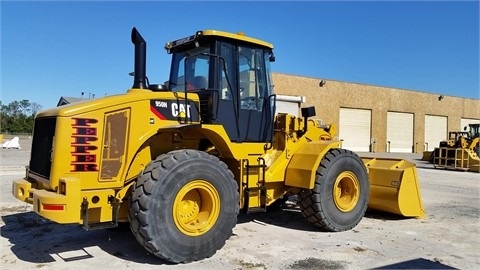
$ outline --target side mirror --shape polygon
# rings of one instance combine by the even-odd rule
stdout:
[[[301,112],[302,116],[304,119],[304,128],[302,132],[300,134],[304,135],[307,131],[308,121],[308,117],[316,116],[315,107],[311,106],[313,107],[309,107],[301,108]]]
[[[271,53],[269,57],[269,62],[275,62],[275,57],[273,53]]]
[[[302,117],[306,118],[311,117],[316,115],[315,108],[315,107],[311,106],[313,107],[309,107],[301,108],[301,111]]]

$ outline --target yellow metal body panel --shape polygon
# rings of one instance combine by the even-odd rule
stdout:
[[[286,170],[285,177],[285,185],[308,189],[312,189],[315,182],[316,171],[324,155],[331,149],[340,147],[339,142],[327,142],[318,141],[305,144],[299,150],[295,152]]]
[[[13,196],[19,200],[25,202],[32,204],[33,202],[32,197],[30,197],[30,192],[32,189],[32,183],[24,179],[15,179],[12,184],[12,188]]]
[[[418,180],[415,164],[402,159],[374,158],[370,158],[362,157],[368,172],[370,183],[370,191],[369,208],[396,214],[408,217],[424,217],[425,213]]]
[[[81,210],[82,201],[85,200],[90,204],[89,210],[89,216],[90,222],[98,223],[112,220],[112,207],[109,202],[109,198],[115,194],[114,189],[90,190],[81,190],[81,183],[80,179],[74,178],[65,178],[59,180],[63,185],[63,193],[41,189],[32,188],[31,183],[24,179],[15,180],[13,184],[14,196],[18,199],[33,204],[34,211],[43,217],[62,224],[75,223],[82,223]],[[58,209],[48,209],[48,206],[53,206]]]
[[[42,189],[34,189],[30,190],[33,198],[33,210],[43,217],[54,221],[58,223],[64,223],[62,224],[79,222],[80,218],[81,196],[81,183],[79,178],[67,178],[60,181],[65,183],[65,194],[60,194],[55,192]],[[46,205],[53,205],[62,206],[64,210],[50,210],[46,208]]]

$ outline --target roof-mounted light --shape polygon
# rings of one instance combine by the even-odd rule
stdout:
[[[190,36],[176,40],[171,42],[167,42],[165,46],[165,49],[168,51],[174,47],[190,42],[194,40],[195,40],[196,36],[197,38],[198,31],[196,35],[194,35]]]

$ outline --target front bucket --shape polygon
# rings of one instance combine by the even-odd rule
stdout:
[[[432,157],[433,153],[433,151],[425,151],[424,150],[423,155],[421,159],[423,161],[430,161]]]
[[[408,217],[423,217],[425,213],[421,196],[415,164],[403,159],[377,158],[373,158],[361,157],[368,171],[370,182],[370,196],[368,208],[396,214]]]

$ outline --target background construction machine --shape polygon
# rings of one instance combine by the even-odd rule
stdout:
[[[408,217],[420,217],[424,215],[415,165],[405,160],[361,158],[351,151],[341,148],[341,142],[336,139],[336,125],[322,125],[311,117],[316,116],[314,107],[301,108],[301,116],[277,112],[269,63],[274,61],[273,46],[269,43],[243,35],[211,30],[199,31],[192,35],[166,44],[165,48],[172,57],[170,78],[164,85],[149,84],[146,75],[146,42],[134,27],[130,36],[135,46],[134,86],[125,94],[84,101],[39,112],[35,119],[31,157],[25,178],[13,181],[13,196],[32,205],[36,213],[55,222],[81,224],[87,230],[117,226],[118,222],[129,221],[131,229],[139,243],[152,254],[171,262],[188,262],[212,256],[231,235],[239,213],[265,212],[268,206],[288,195],[298,195],[299,207],[308,222],[327,231],[342,231],[351,229],[359,223],[368,207]]]
[[[465,125],[464,131],[459,131],[449,132],[449,138],[446,140],[439,143],[439,147],[435,148],[431,156],[430,160],[433,164],[435,168],[459,170],[467,170],[476,172],[480,172],[480,130],[480,124],[469,124],[467,128]]]

